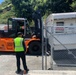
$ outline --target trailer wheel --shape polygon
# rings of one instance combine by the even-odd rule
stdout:
[[[41,43],[37,41],[34,41],[30,43],[29,46],[29,53],[33,55],[37,55],[41,54]]]

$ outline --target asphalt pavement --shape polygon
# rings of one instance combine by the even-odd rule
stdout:
[[[76,71],[76,67],[74,66],[57,66],[57,63],[61,63],[59,64],[67,62],[68,64],[69,60],[67,59],[53,61],[54,64],[52,64],[56,66],[53,66],[53,70],[45,70],[47,71],[43,70],[42,72],[42,56],[35,56],[31,55],[33,56],[29,55],[26,55],[26,57],[27,65],[30,71],[29,70],[29,75],[43,75],[41,74],[46,75],[51,75],[49,74],[53,75],[57,75],[57,73],[60,75],[71,75],[70,71],[71,73],[73,71],[74,75],[76,75],[76,73],[74,71]],[[0,75],[18,75],[15,73],[16,69],[16,61],[15,54],[1,54],[0,52]],[[49,69],[51,65],[50,56],[47,56],[47,69]],[[23,66],[21,61],[21,68],[23,71]],[[69,71],[69,73],[67,72],[63,72],[65,71]],[[45,60],[44,61],[45,63]]]

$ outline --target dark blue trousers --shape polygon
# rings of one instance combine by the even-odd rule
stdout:
[[[20,57],[22,60],[24,70],[27,70],[26,59],[25,53],[23,52],[16,52],[16,57],[17,63],[16,61],[17,67],[18,72],[20,69]]]

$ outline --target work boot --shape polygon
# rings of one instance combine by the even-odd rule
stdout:
[[[27,69],[26,71],[28,74],[29,69]]]
[[[25,71],[24,69],[23,74],[27,74],[26,69]]]
[[[21,69],[19,70],[17,70],[16,73],[19,74],[23,72]]]

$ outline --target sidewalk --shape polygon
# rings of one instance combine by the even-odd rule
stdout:
[[[26,75],[76,75],[76,71],[64,71],[52,70],[33,70],[29,71],[30,72]],[[25,75],[25,74],[24,73],[24,75]]]
[[[72,70],[68,71],[64,71],[60,70],[61,71],[57,70],[31,70],[27,73],[29,74],[22,74],[25,75],[76,75],[76,71],[70,71]],[[11,71],[10,72],[5,74],[5,75],[9,74],[7,75],[23,75],[21,74],[17,74]]]
[[[41,70],[42,68],[42,58],[40,55],[39,57],[35,56],[26,56],[27,61],[27,65],[30,71],[29,71],[27,75],[76,75],[76,67],[54,67],[54,70]],[[15,55],[0,55],[0,75],[19,75],[21,74],[17,74],[15,73],[16,69],[16,62]],[[47,68],[48,67],[49,69],[50,66],[50,62],[49,64],[50,60],[49,62],[50,58],[49,57],[48,62]],[[21,62],[21,68],[23,71],[23,66]],[[64,62],[64,61],[63,60],[63,62]]]

